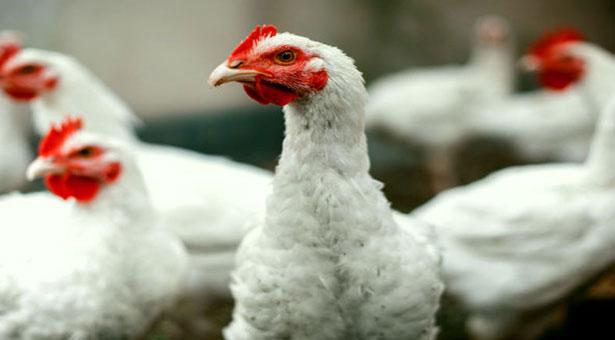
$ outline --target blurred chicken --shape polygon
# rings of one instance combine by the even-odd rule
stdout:
[[[160,226],[149,200],[142,177],[129,147],[110,138],[81,131],[81,119],[68,118],[59,125],[52,127],[40,144],[39,156],[28,168],[28,177],[43,177],[49,190],[58,197],[54,197],[48,193],[12,194],[0,198],[0,214],[3,219],[0,230],[0,338],[8,340],[119,339],[137,338],[177,298],[186,270],[186,254],[179,239]]]
[[[0,193],[6,192],[20,188],[25,182],[25,173],[28,163],[32,160],[33,156],[28,144],[28,135],[27,131],[23,125],[25,114],[25,106],[18,103],[14,103],[0,95],[0,143],[3,147],[0,147]],[[0,87],[5,79],[2,77],[4,66],[9,59],[19,52],[20,46],[20,42],[18,38],[10,32],[0,32]]]
[[[522,94],[514,96],[482,111],[482,115],[476,120],[477,130],[486,134],[502,136],[512,139],[518,149],[525,155],[536,160],[553,159],[567,161],[580,161],[587,157],[599,111],[603,109],[610,93],[615,92],[615,59],[611,54],[597,46],[584,42],[581,34],[571,29],[561,29],[546,34],[533,44],[528,53],[522,60],[522,65],[538,73],[539,81],[547,90],[529,94]]]
[[[370,177],[365,134],[363,130],[364,108],[367,96],[361,75],[350,58],[337,48],[288,33],[277,34],[276,27],[264,25],[255,29],[210,76],[209,83],[215,86],[232,81],[241,82],[247,94],[259,103],[284,106],[286,134],[264,220],[255,220],[257,226],[244,240],[240,248],[231,288],[236,301],[232,322],[225,330],[225,338],[234,339],[433,339],[436,333],[435,316],[442,287],[439,277],[439,254],[426,237],[427,226],[411,219],[402,227],[395,222],[388,203],[380,190],[382,185]]]
[[[154,207],[160,214],[165,226],[181,237],[190,253],[191,271],[186,289],[187,301],[197,306],[204,305],[209,297],[230,297],[228,286],[236,248],[246,231],[245,222],[255,213],[264,210],[265,198],[270,189],[271,173],[254,167],[233,162],[221,157],[208,156],[172,147],[142,143],[133,134],[133,124],[138,121],[128,106],[87,69],[71,57],[58,53],[34,49],[25,49],[7,62],[4,91],[10,98],[30,101],[36,125],[40,129],[43,125],[59,120],[67,112],[80,112],[88,123],[88,130],[121,139],[130,144],[135,153]]]
[[[581,162],[587,157],[597,119],[597,115],[593,106],[588,103],[581,92],[576,88],[564,93],[543,90],[513,95],[502,100],[479,108],[474,114],[476,118],[472,124],[469,135],[496,137],[511,142],[524,161],[539,162],[547,160]]]
[[[384,129],[398,138],[414,143],[419,143],[438,150],[446,150],[465,134],[465,122],[472,119],[469,110],[509,95],[513,91],[514,80],[513,39],[506,19],[494,16],[488,16],[479,19],[476,23],[472,54],[467,65],[410,70],[386,77],[376,82],[369,88],[370,98],[366,111],[367,127]]]
[[[553,164],[510,168],[493,174],[483,180],[467,186],[446,191],[412,214],[418,218],[435,225],[444,249],[443,274],[449,293],[461,300],[471,313],[468,325],[471,332],[479,339],[534,339],[543,331],[558,304],[564,301],[571,293],[589,283],[615,262],[615,175],[612,170],[615,166],[615,95],[611,103],[602,113],[599,125],[592,144],[590,156],[584,164]]]
[[[563,29],[546,34],[533,44],[529,51],[522,60],[522,64],[529,70],[535,71],[542,86],[553,91],[569,91],[576,88],[594,110],[601,110],[605,108],[610,98],[615,91],[615,56],[598,46],[585,41],[580,33],[570,29]]]

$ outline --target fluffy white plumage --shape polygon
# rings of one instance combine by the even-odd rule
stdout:
[[[444,249],[443,272],[448,291],[462,301],[472,311],[468,327],[481,339],[531,339],[542,331],[542,323],[553,307],[578,288],[587,283],[615,262],[615,177],[612,170],[615,165],[615,96],[612,104],[603,112],[588,160],[583,164],[554,164],[511,168],[496,173],[474,184],[446,191],[413,213],[416,217],[435,225]]]
[[[510,28],[504,19],[496,17],[486,17],[477,22],[472,55],[468,64],[463,66],[447,66],[438,68],[409,70],[389,76],[377,81],[369,87],[370,99],[366,110],[367,128],[382,128],[400,139],[441,149],[449,147],[467,133],[467,121],[472,121],[471,111],[491,101],[500,99],[511,93],[514,83],[513,40],[510,34]]]
[[[188,282],[188,290],[202,294],[221,294],[229,296],[228,284],[233,263],[230,259],[245,234],[245,221],[256,212],[264,210],[265,199],[270,187],[272,177],[269,172],[247,165],[239,164],[221,157],[208,156],[173,147],[143,143],[135,139],[133,126],[138,120],[128,106],[87,69],[73,58],[59,53],[29,48],[24,50],[8,63],[19,63],[36,62],[45,64],[61,77],[57,88],[44,94],[31,104],[39,133],[43,132],[49,122],[58,121],[67,112],[80,113],[87,123],[86,129],[127,140],[133,147],[154,207],[160,214],[165,226],[179,235],[189,249],[193,271]],[[223,257],[230,258],[223,264],[216,264],[215,260]],[[211,265],[213,272],[206,272]]]
[[[280,45],[298,47],[321,62],[310,61],[308,67],[325,67],[329,80],[323,90],[299,99],[284,107],[286,131],[282,154],[273,183],[273,192],[267,202],[266,215],[241,243],[231,288],[236,301],[232,322],[225,330],[225,338],[233,339],[433,339],[436,333],[435,316],[442,287],[439,277],[439,254],[427,237],[426,226],[410,218],[402,228],[395,222],[387,201],[380,190],[382,186],[368,175],[369,162],[363,125],[366,94],[361,75],[350,58],[338,49],[288,33],[284,33],[258,41],[252,52]]]
[[[183,280],[186,267],[186,253],[179,239],[160,226],[150,203],[140,174],[128,150],[103,137],[77,132],[67,144],[94,143],[110,151],[109,157],[122,162],[123,172],[118,181],[102,189],[95,201],[84,205],[71,200],[66,202],[48,193],[12,194],[0,197],[0,213],[5,221],[0,228],[0,338],[8,340],[26,339],[30,340],[134,338],[146,329],[155,318],[177,298]]]
[[[0,193],[6,192],[20,188],[25,182],[25,171],[33,156],[28,143],[28,134],[22,123],[25,116],[26,106],[12,103],[2,95],[0,95],[0,146],[0,181]]]
[[[234,258],[237,247],[248,231],[250,218],[264,210],[267,195],[270,191],[272,176],[269,172],[247,165],[234,162],[222,157],[208,156],[167,146],[140,143],[138,149],[141,154],[138,158],[139,166],[149,170],[143,171],[148,190],[152,193],[152,203],[160,213],[164,225],[171,230],[182,239],[190,254],[190,275],[185,292],[193,299],[196,295],[202,298],[192,301],[195,305],[204,304],[209,297],[230,297],[230,273],[234,266]],[[164,168],[162,164],[172,164],[172,169]]]
[[[513,95],[502,100],[481,107],[472,113],[474,119],[469,125],[469,135],[481,135],[496,136],[510,141],[521,155],[530,160],[540,161],[544,160],[571,161],[579,162],[585,159],[589,150],[598,114],[594,107],[577,88],[563,93],[545,90]]]
[[[615,92],[615,55],[598,46],[587,42],[570,43],[566,49],[574,56],[584,60],[586,67],[586,72],[578,83],[576,87],[585,100],[595,111],[599,112],[606,107]]]

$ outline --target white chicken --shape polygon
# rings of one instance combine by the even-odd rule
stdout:
[[[571,29],[560,29],[546,34],[535,42],[522,60],[522,64],[531,70],[538,72],[540,82],[547,90],[529,94],[520,94],[484,109],[478,114],[473,127],[477,133],[489,134],[509,138],[523,154],[535,160],[553,159],[567,161],[582,161],[588,154],[599,111],[603,109],[610,94],[615,92],[615,59],[611,54],[597,46],[584,42],[581,34]]]
[[[592,109],[599,111],[605,108],[615,90],[615,56],[598,46],[585,41],[582,35],[573,29],[561,29],[546,34],[534,43],[522,60],[522,64],[529,70],[535,71],[542,86],[548,89],[556,91],[565,91],[571,89],[578,89]]]
[[[480,339],[533,339],[542,332],[556,306],[577,289],[590,282],[615,262],[615,176],[612,170],[615,165],[615,95],[611,104],[602,112],[599,125],[592,144],[590,156],[584,164],[564,163],[510,168],[493,174],[477,183],[444,192],[422,207],[413,212],[413,216],[435,225],[444,252],[443,273],[448,292],[461,300],[471,313],[468,325],[470,331]]]
[[[126,140],[133,147],[154,207],[159,213],[165,226],[181,237],[190,252],[191,272],[186,289],[187,294],[196,305],[205,301],[196,298],[196,293],[204,299],[210,296],[230,296],[228,286],[236,248],[246,232],[245,223],[254,213],[264,210],[266,196],[269,191],[272,177],[269,172],[254,167],[233,162],[222,157],[207,156],[173,147],[143,143],[137,140],[133,132],[133,124],[138,121],[128,106],[87,69],[73,58],[59,53],[29,48],[14,56],[7,64],[7,70],[11,76],[6,80],[5,92],[10,98],[26,92],[31,100],[35,123],[39,127],[59,119],[67,112],[80,112],[88,123],[88,130]]]
[[[402,228],[394,220],[389,204],[380,190],[382,185],[370,177],[364,126],[364,107],[367,96],[362,77],[352,59],[336,48],[288,33],[277,34],[276,27],[264,25],[256,28],[210,76],[209,83],[216,86],[233,81],[241,82],[249,96],[260,103],[284,106],[286,133],[281,157],[275,176],[264,219],[249,233],[241,244],[231,287],[236,303],[232,322],[225,330],[225,338],[231,339],[433,339],[436,333],[435,316],[442,287],[439,277],[439,256],[426,237],[427,225],[411,220]]]
[[[509,25],[505,19],[489,15],[478,20],[476,24],[472,55],[468,64],[463,66],[447,66],[438,68],[410,70],[389,76],[377,81],[369,88],[370,98],[366,111],[367,128],[383,128],[396,137],[409,142],[423,144],[440,152],[444,152],[466,134],[466,121],[472,120],[471,110],[492,101],[505,97],[512,92],[514,84],[514,47]]]
[[[32,178],[42,176],[51,192],[60,198],[47,193],[10,194],[0,198],[0,213],[4,219],[0,229],[0,338],[8,340],[42,340],[131,339],[141,335],[161,313],[176,300],[186,271],[186,253],[179,239],[160,226],[150,202],[143,179],[129,147],[107,137],[81,131],[81,119],[70,118],[53,127],[41,142],[39,156],[29,167],[28,176]]]
[[[23,125],[25,115],[25,105],[14,103],[5,98],[0,95],[0,143],[2,146],[0,149],[0,193],[6,192],[20,188],[25,182],[25,171],[28,164],[33,158],[28,142],[28,135]],[[3,70],[5,63],[18,52],[21,46],[19,41],[15,35],[8,32],[0,32],[0,87],[3,81]]]
[[[529,52],[522,60],[525,67],[538,73],[540,83],[552,93],[543,93],[527,104],[534,104],[535,118],[526,120],[531,124],[518,124],[523,121],[522,117],[517,117],[517,125],[511,119],[505,128],[503,124],[490,120],[495,124],[484,124],[482,129],[489,129],[499,125],[502,129],[517,130],[524,130],[526,133],[512,133],[517,135],[517,145],[532,154],[549,155],[556,159],[579,161],[586,157],[590,146],[595,125],[598,118],[597,113],[604,108],[609,96],[615,89],[615,56],[597,46],[583,41],[581,34],[571,29],[562,29],[546,34],[533,44]],[[544,103],[538,102],[546,100],[549,105],[543,110]]]

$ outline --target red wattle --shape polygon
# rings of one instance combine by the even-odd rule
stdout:
[[[45,177],[45,183],[46,187],[50,190],[50,192],[63,199],[68,199],[70,196],[65,187],[64,182],[64,178],[63,180],[64,175],[50,175]]]
[[[55,175],[50,175],[45,178],[45,183],[51,192],[63,199],[67,199],[71,197],[75,198],[78,202],[90,202],[95,198],[101,187],[101,183],[94,179],[87,177],[69,174]]]
[[[270,102],[261,97],[259,93],[256,90],[253,85],[243,85],[244,90],[248,96],[262,105],[266,105]]]
[[[543,72],[539,74],[539,82],[545,87],[552,90],[557,91],[565,90],[575,82],[577,78],[569,74],[558,72],[550,72],[546,71],[548,72]]]
[[[566,59],[563,61],[556,60],[546,62],[544,68],[538,73],[538,78],[541,84],[549,89],[557,91],[566,89],[573,84],[581,80],[586,72],[585,65],[582,60],[570,59],[571,60]]]
[[[244,90],[249,97],[263,105],[272,104],[282,106],[284,106],[296,100],[300,95],[295,91],[283,86],[277,86],[264,80],[258,75],[253,83],[243,85]],[[303,76],[304,93],[321,91],[326,85],[328,81],[328,75],[325,69],[317,72],[313,72]]]
[[[36,91],[30,89],[17,87],[5,87],[4,92],[13,99],[17,101],[21,101],[26,102],[30,101],[34,99],[39,95]]]
[[[275,105],[284,106],[290,103],[299,97],[296,93],[285,90],[280,89],[269,85],[261,81],[257,80],[255,86],[256,84],[256,89],[260,96],[269,102]]]
[[[298,98],[298,95],[292,92],[276,88],[277,87],[270,86],[257,79],[254,85],[244,85],[244,89],[247,94],[253,99],[259,103],[263,105],[272,104],[282,106],[286,105]]]

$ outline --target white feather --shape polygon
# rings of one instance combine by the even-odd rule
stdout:
[[[480,108],[472,113],[474,117],[470,124],[468,135],[484,135],[501,137],[511,142],[519,153],[528,159],[540,161],[545,160],[570,161],[580,162],[587,157],[597,118],[597,114],[578,89],[574,89],[563,93],[556,93],[545,90],[513,95],[492,104]]]
[[[615,145],[615,96],[612,105],[603,111],[598,131],[594,137],[590,158],[583,164],[558,164],[518,167],[500,171],[476,183],[444,192],[412,214],[418,218],[435,225],[444,249],[444,276],[448,291],[459,298],[472,312],[472,320],[470,326],[480,339],[503,339],[514,334],[518,337],[543,330],[535,325],[543,321],[537,317],[547,314],[553,306],[595,277],[615,262],[615,193],[615,176],[612,171],[615,161],[612,155]]]

